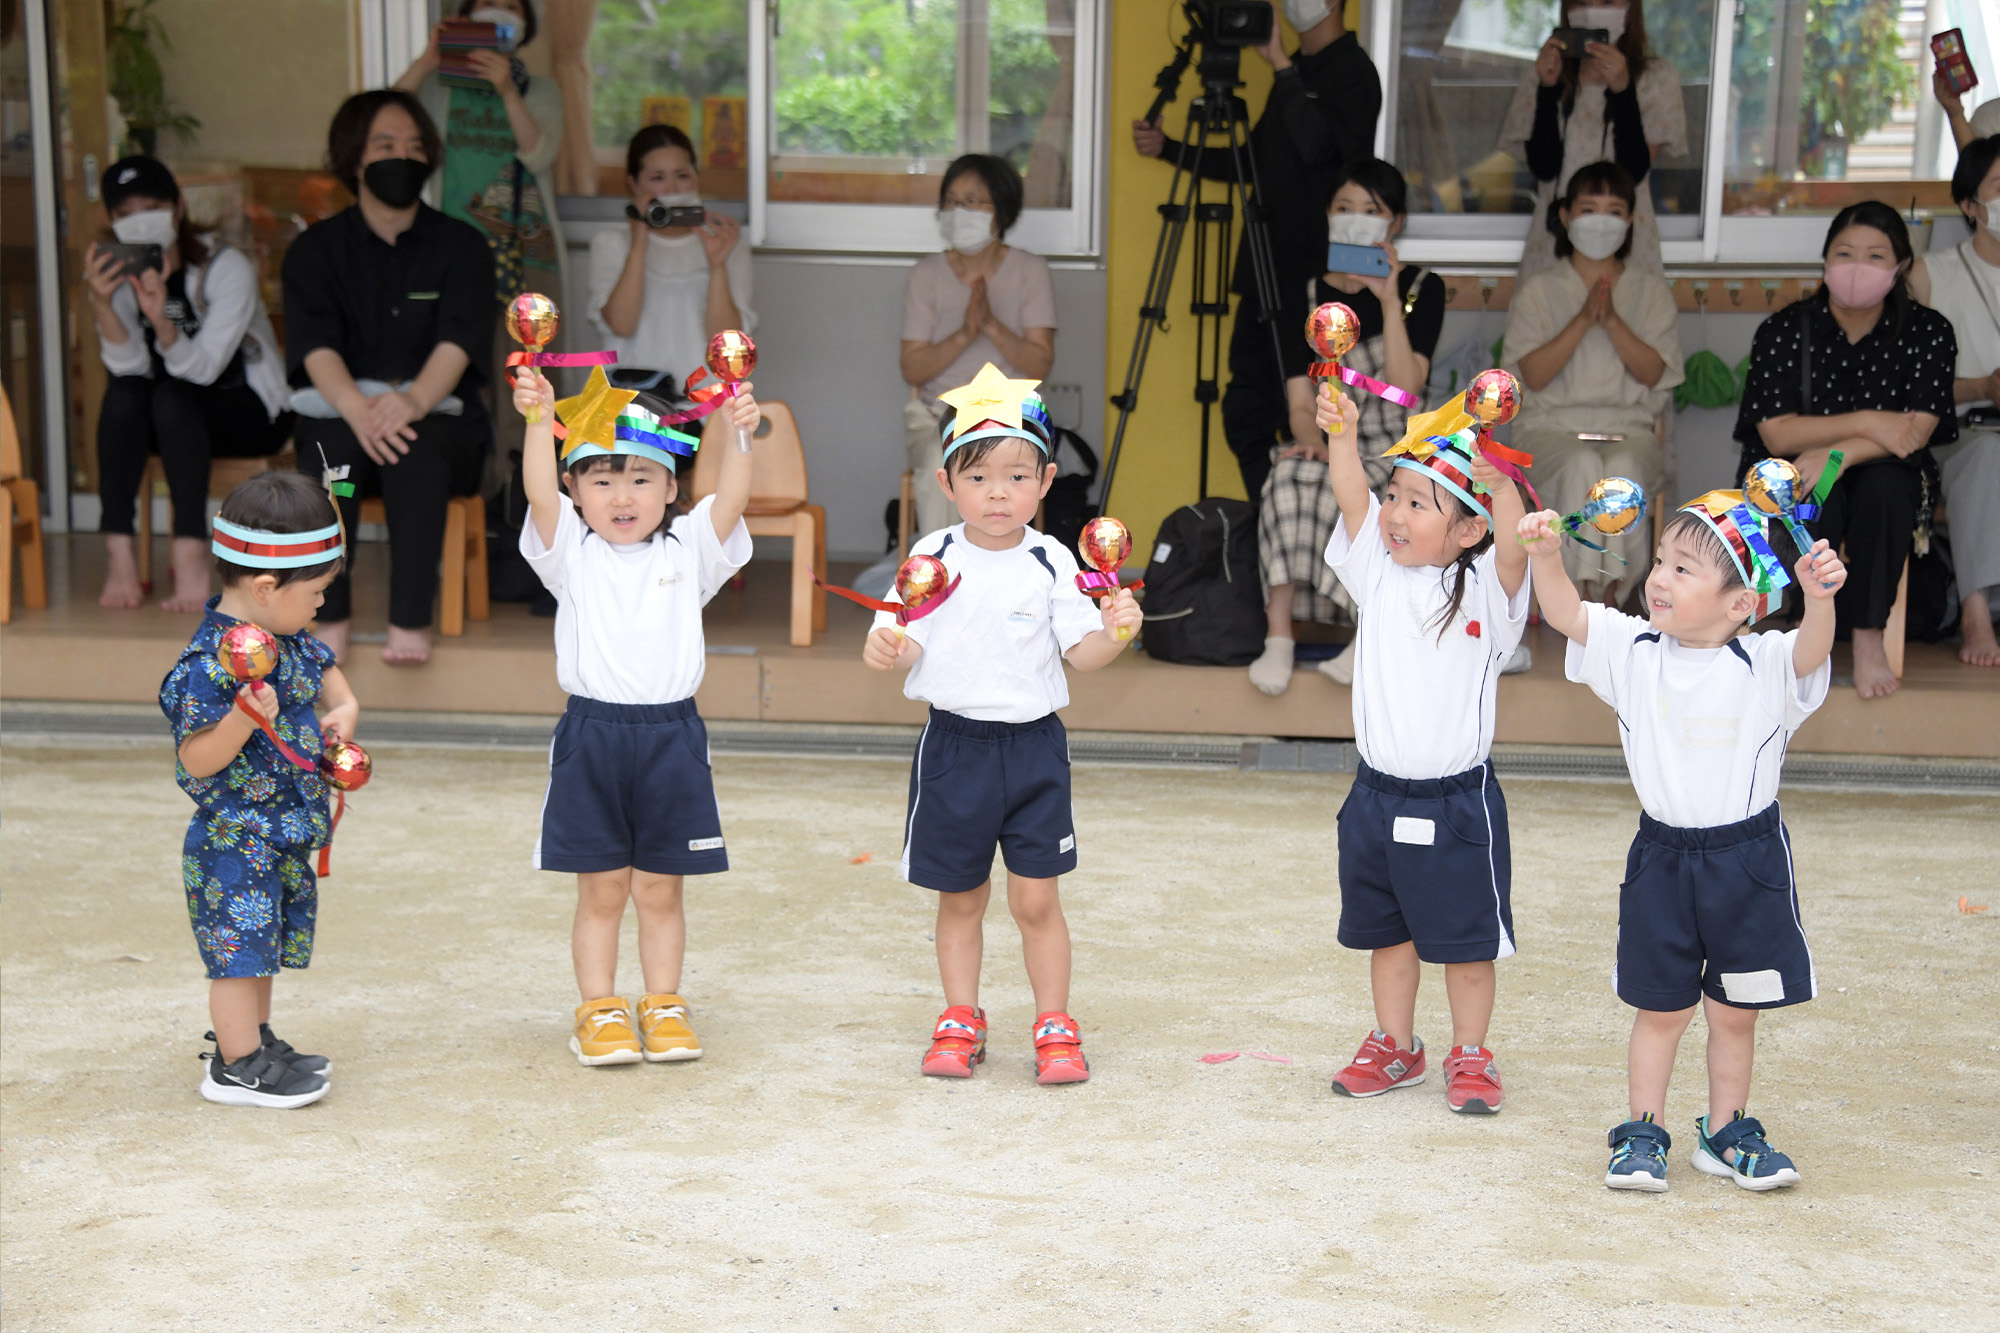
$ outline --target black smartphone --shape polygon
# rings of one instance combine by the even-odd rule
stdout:
[[[100,250],[109,254],[117,261],[116,275],[120,277],[135,276],[146,270],[164,271],[163,248],[158,244],[129,244],[113,242],[99,245]]]
[[[1587,56],[1587,46],[1591,43],[1610,45],[1610,34],[1608,29],[1598,28],[1578,28],[1565,26],[1554,28],[1550,39],[1557,42],[1565,58],[1581,60]]]

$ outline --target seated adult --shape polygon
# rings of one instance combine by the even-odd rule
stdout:
[[[1893,206],[1866,200],[1835,215],[1823,249],[1825,276],[1819,292],[1767,318],[1756,333],[1735,437],[1743,447],[1739,475],[1757,460],[1771,455],[1793,459],[1809,488],[1815,486],[1833,448],[1844,451],[1844,465],[1814,527],[1815,534],[1846,550],[1847,580],[1835,598],[1838,632],[1852,635],[1854,685],[1863,699],[1887,696],[1899,686],[1886,657],[1882,635],[1918,525],[1928,523],[1939,487],[1934,447],[1958,438],[1953,406],[1956,341],[1948,319],[1912,298],[1907,279],[1913,256],[1905,223]]]
[[[1293,670],[1295,621],[1330,623],[1351,617],[1352,603],[1324,557],[1339,511],[1329,482],[1326,439],[1314,424],[1314,386],[1307,374],[1311,353],[1302,337],[1292,336],[1280,344],[1290,357],[1286,381],[1292,443],[1274,447],[1259,510],[1258,552],[1267,599],[1268,628],[1263,655],[1248,669],[1253,685],[1274,696],[1287,690]],[[1342,362],[1348,368],[1421,397],[1442,326],[1446,299],[1443,280],[1421,269],[1402,266],[1392,243],[1406,221],[1406,184],[1394,165],[1366,157],[1348,167],[1338,181],[1327,214],[1330,241],[1378,248],[1389,270],[1382,275],[1328,271],[1307,282],[1307,310],[1332,301],[1353,309],[1360,324],[1356,343]],[[1404,435],[1408,410],[1363,388],[1346,387],[1359,406],[1359,452],[1374,488],[1386,482],[1391,463],[1380,456]],[[1336,680],[1351,684],[1352,656],[1344,653],[1321,667]]]
[[[328,132],[327,169],[358,197],[356,204],[302,232],[286,253],[282,276],[299,469],[318,479],[323,467],[346,468],[357,493],[338,499],[342,519],[351,533],[359,522],[359,497],[376,492],[383,502],[391,546],[387,642],[381,657],[393,666],[426,662],[449,498],[477,492],[491,428],[479,394],[496,311],[492,256],[481,233],[422,204],[419,195],[440,150],[436,128],[415,98],[399,90],[380,89],[353,95],[338,109]],[[327,589],[316,632],[344,661],[349,643],[352,579],[345,568]]]
[[[751,255],[740,242],[740,224],[728,215],[705,210],[703,225],[654,228],[645,220],[649,206],[700,207],[700,183],[694,145],[682,130],[665,124],[642,127],[627,144],[626,163],[630,198],[625,226],[606,227],[591,239],[588,314],[606,347],[620,354],[614,382],[673,397],[704,361],[708,340],[726,328],[754,332],[757,317],[751,307]]]
[[[98,429],[100,531],[106,536],[107,570],[99,604],[109,607],[137,607],[142,601],[134,538],[135,505],[150,452],[160,455],[173,507],[172,592],[160,605],[170,611],[201,611],[209,594],[211,562],[206,516],[211,458],[267,456],[280,450],[291,429],[281,350],[262,302],[254,264],[238,250],[209,247],[192,229],[177,181],[164,163],[135,155],[115,162],[103,177],[102,196],[119,244],[159,247],[159,264],[132,268],[105,245],[93,245],[86,261],[86,276],[102,361],[111,377],[101,407]]]
[[[1952,181],[1953,198],[1974,229],[1972,237],[1951,250],[1936,251],[1915,261],[1908,281],[1913,298],[1943,314],[1953,326],[1957,348],[1953,396],[1959,410],[1960,440],[1933,450],[1939,463],[1950,522],[1953,561],[1961,604],[1961,660],[1974,665],[2000,666],[2000,648],[1993,626],[1993,601],[2000,596],[2000,136],[1972,140],[1962,151]]]
[[[1021,176],[1002,157],[967,153],[948,165],[940,190],[938,225],[946,250],[917,261],[906,282],[899,368],[914,392],[904,411],[909,468],[916,474],[916,533],[933,532],[955,522],[955,511],[938,475],[942,465],[939,395],[969,383],[988,361],[1012,378],[1044,379],[1052,368],[1057,315],[1048,261],[1003,242],[1024,207]]]
[[[1656,274],[1625,262],[1633,247],[1634,183],[1622,167],[1609,161],[1589,164],[1572,175],[1564,195],[1552,203],[1546,222],[1560,262],[1519,283],[1511,300],[1502,361],[1521,378],[1525,393],[1511,436],[1514,447],[1535,455],[1529,476],[1545,504],[1567,514],[1581,507],[1595,481],[1619,475],[1641,483],[1652,505],[1662,503],[1663,459],[1654,421],[1671,405],[1671,389],[1684,379],[1676,308],[1669,286]],[[1565,570],[1585,595],[1612,604],[1643,585],[1651,564],[1650,528],[1636,524],[1618,537],[1591,537],[1609,548],[1603,554],[1565,541]]]

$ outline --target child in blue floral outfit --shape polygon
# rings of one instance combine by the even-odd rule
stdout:
[[[359,707],[329,648],[305,631],[342,563],[345,541],[330,497],[296,472],[269,472],[232,490],[214,525],[213,547],[224,592],[209,602],[202,623],[163,683],[159,698],[178,745],[177,782],[198,806],[184,842],[182,864],[189,915],[210,982],[209,1001],[216,1045],[199,1089],[204,1099],[227,1104],[290,1108],[324,1097],[331,1062],[292,1050],[269,1027],[272,981],[280,967],[305,968],[310,960],[316,909],[316,878],[309,854],[329,841],[328,790],[318,773],[289,760],[262,730],[266,723],[293,753],[309,763],[318,758],[324,735],[352,739]],[[243,621],[262,627],[278,642],[278,666],[259,684],[239,683],[217,659],[223,632]]]

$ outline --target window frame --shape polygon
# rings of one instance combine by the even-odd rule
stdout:
[[[921,205],[776,202],[768,197],[773,128],[771,60],[776,4],[773,0],[750,0],[751,39],[747,90],[751,112],[749,203],[751,243],[760,250],[873,254],[929,253],[938,248],[934,207]],[[1008,237],[1009,243],[1050,258],[1096,258],[1102,250],[1106,62],[1106,0],[1075,0],[1076,51],[1071,146],[1072,199],[1069,208],[1025,208]],[[966,91],[962,59],[958,98],[961,124]],[[964,53],[966,27],[960,22],[960,53]]]
[[[1705,147],[1699,234],[1695,239],[1661,239],[1662,261],[1668,269],[1700,264],[1760,264],[1816,262],[1829,218],[1818,214],[1782,217],[1723,214],[1729,97],[1713,95],[1716,89],[1728,90],[1733,55],[1735,4],[1718,1],[1714,6],[1706,124],[1698,127]],[[1515,265],[1521,260],[1531,216],[1520,214],[1496,215],[1412,214],[1396,250],[1404,262],[1432,264]],[[1375,154],[1393,162],[1391,141],[1400,88],[1400,6],[1388,0],[1370,0],[1366,17],[1366,46],[1384,84],[1384,113],[1377,121]],[[1884,181],[1867,183],[1891,191],[1906,182]]]

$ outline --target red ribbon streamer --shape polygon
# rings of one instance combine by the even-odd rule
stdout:
[[[1420,402],[1418,396],[1391,384],[1380,381],[1354,370],[1344,367],[1336,367],[1338,378],[1348,385],[1362,389],[1406,408],[1417,407]]]
[[[317,876],[324,878],[331,876],[330,861],[330,851],[332,838],[344,813],[344,792],[335,789],[335,806],[331,816],[328,842],[319,849],[316,871]]]
[[[895,613],[898,624],[904,626],[931,613],[949,597],[959,585],[962,576],[955,577],[941,592],[917,606],[871,598],[854,590],[825,583],[814,574],[813,582],[822,589],[875,611]]]
[[[564,367],[577,367],[616,364],[619,355],[614,351],[559,353],[517,351],[509,354],[506,361],[507,366]]]
[[[1493,466],[1504,475],[1526,488],[1537,509],[1545,507],[1523,469],[1533,464],[1533,454],[1498,443],[1486,429],[1478,432],[1477,447]]]
[[[239,694],[235,700],[235,706],[252,718],[259,728],[288,761],[302,769],[314,771],[315,765],[290,748],[278,735],[271,723],[254,708]],[[262,681],[252,682],[253,692],[264,687]]]

